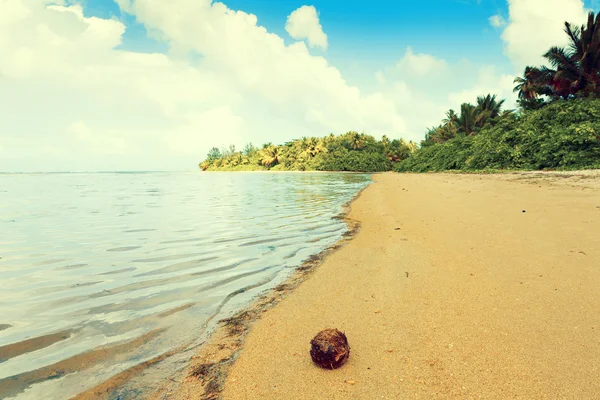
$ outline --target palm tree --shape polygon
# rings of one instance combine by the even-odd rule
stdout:
[[[390,143],[389,138],[388,139],[387,135],[383,135],[382,138],[381,142],[385,149],[386,148],[387,148]]]
[[[247,156],[244,156],[241,152],[237,152],[231,156],[231,159],[230,164],[233,166],[249,164],[249,160]]]
[[[329,135],[322,139],[324,146],[327,147],[335,143],[337,139],[335,135],[332,133],[329,134]]]
[[[474,134],[476,126],[477,112],[477,107],[471,104],[467,103],[463,103],[461,106],[461,111],[457,121],[459,131],[463,133],[468,136]]]
[[[544,105],[545,101],[540,96],[545,95],[554,99],[556,95],[553,84],[556,71],[552,70],[545,66],[539,68],[535,67],[526,67],[524,77],[517,77],[513,82],[517,84],[512,91],[518,92],[518,104],[524,109],[537,109]]]
[[[402,139],[395,139],[388,143],[388,145],[385,151],[385,154],[388,159],[393,162],[398,162],[408,158],[413,151],[412,142],[408,143]]]
[[[256,148],[251,144],[253,143],[248,143],[244,148],[242,151],[243,154],[248,157],[252,156],[256,150]]]
[[[328,152],[328,150],[326,144],[323,140],[317,140],[317,142],[315,146],[314,145],[313,154],[315,155]]]
[[[539,82],[536,80],[539,78],[540,72],[539,68],[527,66],[524,73],[524,77],[519,77],[515,78],[514,82],[516,85],[513,90],[513,92],[518,92],[518,97],[521,99],[527,99],[525,100],[536,99],[540,95],[539,90]]]
[[[446,114],[446,118],[443,119],[443,124],[447,126],[457,126],[459,117],[452,108]]]
[[[505,100],[497,101],[496,99],[496,95],[492,95],[488,94],[487,96],[478,96],[477,101],[475,123],[480,128],[486,125],[486,124],[490,119],[497,118],[500,114],[502,110],[502,106]]]
[[[458,127],[453,125],[441,125],[437,127],[430,128],[426,134],[426,141],[430,141],[434,143],[443,143],[457,136],[458,132]]]
[[[407,143],[407,146],[411,154],[415,152],[418,148],[418,146],[416,142],[413,142],[412,140]]]
[[[496,118],[500,113],[505,100],[496,101],[497,96],[489,94],[485,96],[479,96],[477,99],[477,107],[480,112],[484,112],[488,113],[490,118]]]
[[[452,108],[446,112],[446,117],[442,121],[442,125],[428,129],[426,136],[426,141],[430,141],[436,143],[443,143],[457,136],[462,131],[461,126],[461,118]]]
[[[565,32],[569,37],[570,43],[567,49],[556,47],[551,48],[545,55],[552,66],[556,68],[555,80],[559,82],[566,81],[563,85],[568,92],[575,95],[581,92],[584,95],[591,93],[599,93],[600,85],[600,13],[594,17],[594,12],[589,12],[587,24],[577,27],[572,27],[570,23],[565,22]]]
[[[591,11],[588,16],[587,24],[575,28],[569,23],[565,21],[565,33],[569,36],[570,43],[568,47],[552,47],[543,55],[553,68],[543,67],[538,68],[532,67],[527,67],[523,78],[514,79],[516,84],[514,91],[519,93],[520,99],[535,100],[538,95],[547,95],[553,98],[561,98],[565,99],[576,96],[600,95],[600,14],[596,15]]]
[[[354,131],[351,131],[346,134],[350,145],[354,150],[359,150],[363,148],[365,144],[365,140],[364,135],[360,134],[359,133]]]
[[[594,17],[594,12],[589,12],[588,17],[587,26],[583,24],[580,29],[570,29],[570,24],[565,23],[565,30],[571,40],[571,51],[576,54],[580,61],[580,65],[585,84],[583,91],[590,93],[599,93],[600,89],[600,12]]]
[[[304,140],[302,144],[303,146],[303,151],[311,158],[323,151],[324,147],[322,141],[314,137],[310,137],[312,138],[304,139]]]
[[[279,163],[279,159],[280,153],[279,147],[273,145],[269,143],[260,150],[261,164],[269,168]]]

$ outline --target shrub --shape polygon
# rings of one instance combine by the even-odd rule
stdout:
[[[451,170],[516,169],[575,169],[600,167],[600,100],[596,99],[558,100],[540,109],[529,111],[515,118],[500,120],[484,129],[475,136],[453,138],[444,143],[422,147],[409,158],[395,166],[395,170],[419,172]]]

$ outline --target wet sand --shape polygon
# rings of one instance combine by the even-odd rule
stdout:
[[[493,175],[415,174],[380,174],[353,204],[349,217],[360,222],[361,229],[349,243],[327,257],[305,281],[285,297],[273,292],[266,303],[277,305],[272,308],[259,306],[240,320],[251,320],[239,331],[222,329],[189,366],[196,374],[159,393],[162,399],[203,398],[205,388],[217,399],[224,374],[228,374],[221,397],[225,399],[430,399],[434,398],[593,399],[600,393],[600,200],[600,172],[577,173],[528,173]],[[315,367],[309,356],[309,341],[319,330],[334,327],[346,332],[351,348],[349,363],[332,372]]]

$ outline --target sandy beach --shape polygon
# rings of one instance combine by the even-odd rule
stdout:
[[[220,332],[194,365],[200,378],[209,371],[198,370],[198,363],[220,361],[220,352],[242,348],[229,370],[221,396],[225,399],[446,399],[594,399],[600,390],[600,173],[588,172],[576,173],[527,173],[488,175],[429,174],[380,174],[352,205],[349,219],[359,221],[361,228],[350,242],[328,256],[309,277],[287,296],[274,297],[276,306],[260,313],[243,342]],[[323,328],[335,327],[345,332],[352,348],[349,363],[334,371],[320,369],[313,364],[308,353],[310,339]],[[200,379],[188,378],[182,384],[161,393],[162,398],[202,398]]]

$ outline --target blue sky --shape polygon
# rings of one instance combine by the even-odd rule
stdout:
[[[317,0],[309,2],[298,0],[229,0],[224,2],[229,8],[255,14],[258,18],[258,24],[283,38],[288,44],[292,41],[284,29],[286,18],[292,11],[305,4],[313,5],[318,10],[321,23],[329,39],[328,59],[333,63],[360,60],[365,66],[397,61],[408,45],[420,53],[431,54],[451,62],[466,58],[482,63],[493,63],[508,67],[509,63],[502,52],[503,44],[500,38],[500,30],[491,27],[488,20],[490,16],[498,14],[508,17],[507,2],[500,0],[460,0],[398,1]],[[135,17],[122,12],[113,0],[85,0],[83,4],[85,15],[105,18],[114,17],[120,18],[127,26],[121,48],[134,51],[167,51],[167,46],[147,37],[145,27],[136,21]],[[344,65],[335,65],[342,69]]]
[[[0,120],[0,171],[193,170],[212,146],[282,143],[303,136],[319,136],[351,130],[420,142],[428,127],[437,125],[447,111],[491,92],[506,100],[505,107],[514,108],[513,79],[528,65],[538,65],[549,46],[566,44],[562,30],[565,19],[582,24],[589,8],[598,10],[599,0],[460,0],[396,1],[316,0],[226,0],[223,4],[200,0],[68,0],[0,1],[0,14],[8,23],[0,23],[0,37],[10,37],[12,41],[0,41],[1,102],[8,117]],[[147,30],[160,33],[164,43],[148,37]],[[491,26],[492,15],[501,23]]]
[[[500,72],[513,73],[512,65],[503,52],[502,30],[491,26],[488,18],[497,14],[508,20],[509,13],[508,4],[506,0],[459,0],[397,1],[375,0],[366,2],[361,0],[317,0],[306,2],[299,0],[225,0],[225,4],[231,9],[254,14],[258,17],[258,24],[281,37],[289,44],[292,40],[284,29],[286,18],[292,11],[305,4],[313,5],[318,11],[321,24],[328,36],[329,46],[326,58],[341,71],[350,83],[364,82],[381,64],[392,64],[402,55],[407,47],[412,47],[418,53],[430,54],[450,62],[457,62],[462,59],[468,59],[476,65],[495,65]],[[143,24],[136,21],[135,17],[121,11],[114,0],[82,0],[85,15],[105,18],[118,17],[127,27],[120,49],[145,52],[167,52],[168,45],[149,38]],[[600,0],[584,0],[585,7],[600,10]]]
[[[508,3],[503,0],[459,0],[397,1],[373,0],[367,2],[360,0],[317,0],[306,2],[299,0],[227,0],[222,3],[234,10],[240,10],[257,15],[259,24],[289,41],[284,28],[286,18],[292,11],[305,4],[314,5],[318,11],[321,23],[330,40],[330,56],[342,58],[345,53],[348,57],[369,55],[382,59],[395,59],[408,45],[421,52],[433,54],[450,61],[465,57],[483,57],[499,62],[508,62],[502,53],[503,44],[500,35],[501,31],[490,26],[488,19],[493,15],[501,15],[508,19]],[[82,0],[86,16],[113,17],[122,18],[127,27],[122,48],[137,51],[166,51],[166,46],[147,37],[143,24],[136,22],[135,17],[122,12],[114,0]],[[585,6],[591,9],[600,9],[600,0],[585,0]]]

